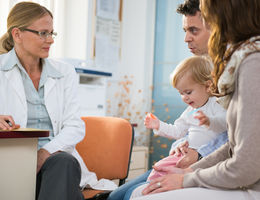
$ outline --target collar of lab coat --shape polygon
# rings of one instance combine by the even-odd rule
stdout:
[[[16,67],[20,66],[18,67],[22,68],[22,66],[18,58],[14,49],[14,48],[8,52],[3,58],[0,62],[0,70],[6,71],[10,71],[11,70],[15,67]],[[47,59],[40,59],[42,60],[43,68],[45,68],[47,76],[49,77],[56,78],[60,78],[64,76],[58,71],[55,68]]]

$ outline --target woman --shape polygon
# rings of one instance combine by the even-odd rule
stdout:
[[[39,148],[37,156],[37,172],[36,199],[43,200],[55,200],[59,199],[68,200],[76,200],[83,199],[79,185],[84,186],[86,180],[86,174],[87,170],[75,148],[76,144],[83,139],[85,130],[84,125],[79,116],[79,109],[76,98],[77,94],[77,82],[75,70],[69,65],[47,59],[50,48],[54,41],[53,39],[56,34],[53,30],[53,18],[51,12],[44,7],[38,4],[29,2],[22,2],[15,5],[10,12],[7,21],[7,33],[0,39],[1,49],[0,65],[0,129],[9,130],[19,127],[39,128],[50,130],[50,137],[39,140],[38,146]],[[85,177],[81,180],[81,174]]]
[[[149,199],[149,200],[162,199],[209,199],[213,200],[222,199],[232,199],[241,200],[260,199],[260,150],[259,146],[260,142],[260,134],[258,126],[260,119],[260,92],[259,88],[260,82],[260,20],[259,16],[260,8],[260,0],[217,0],[201,0],[201,9],[203,17],[210,26],[212,31],[209,42],[209,53],[215,65],[213,75],[215,86],[214,94],[220,97],[220,103],[227,108],[227,117],[229,142],[221,147],[220,149],[184,170],[174,168],[166,169],[157,169],[159,170],[166,171],[171,174],[155,179],[147,186],[138,188],[132,193],[132,198],[140,200]],[[141,193],[146,196],[136,198]]]

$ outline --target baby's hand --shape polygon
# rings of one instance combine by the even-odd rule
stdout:
[[[188,141],[185,141],[183,142],[176,147],[176,149],[171,149],[169,155],[174,155],[178,157],[182,155],[185,155],[188,151],[189,145]]]
[[[200,121],[199,124],[200,126],[205,125],[209,127],[210,125],[210,121],[208,117],[200,110],[196,112],[196,116],[193,117],[197,119]]]
[[[159,128],[159,120],[156,116],[151,113],[148,113],[145,118],[144,120],[144,124],[146,127],[146,128],[150,129],[154,129],[158,130]]]

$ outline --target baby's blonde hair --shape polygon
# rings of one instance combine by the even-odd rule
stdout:
[[[205,56],[193,56],[186,59],[179,63],[177,67],[174,70],[171,75],[171,83],[175,89],[178,82],[185,74],[189,72],[191,76],[191,77],[195,82],[199,84],[206,85],[208,80],[212,81],[212,78],[211,73],[213,69],[213,65],[212,62],[209,57]]]

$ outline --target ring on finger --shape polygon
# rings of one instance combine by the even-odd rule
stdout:
[[[157,182],[156,184],[159,189],[161,186],[161,182]]]

